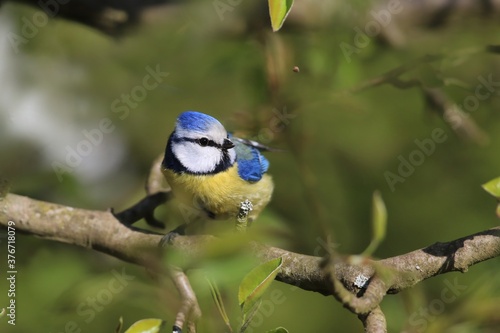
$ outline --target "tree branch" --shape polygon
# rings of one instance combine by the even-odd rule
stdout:
[[[460,137],[478,144],[483,145],[488,142],[488,136],[465,111],[439,88],[435,88],[427,87],[425,83],[418,78],[406,79],[400,78],[409,72],[417,69],[423,65],[427,65],[435,62],[444,59],[445,55],[425,55],[388,71],[379,76],[366,81],[355,87],[349,90],[352,94],[362,92],[368,89],[384,85],[390,85],[399,89],[403,89],[418,88],[422,93],[427,107],[440,115],[448,126]],[[482,53],[485,51],[481,49],[474,52]]]
[[[359,317],[363,323],[364,328],[366,333],[387,333],[387,328],[385,316],[379,306],[365,315],[360,315]]]
[[[182,270],[175,268],[171,268],[169,272],[172,280],[180,294],[182,303],[180,309],[177,314],[172,332],[181,332],[181,328],[186,324],[189,333],[196,333],[195,321],[201,317],[201,311],[195,294],[186,275]]]
[[[42,238],[80,246],[105,253],[131,263],[142,264],[149,261],[158,251],[158,244],[162,236],[124,225],[109,211],[97,211],[75,208],[36,200],[26,197],[8,193],[0,202],[0,227],[6,228],[9,221],[14,221],[16,230]],[[359,285],[360,276],[369,279],[381,268],[394,272],[389,283],[385,283],[384,289],[388,293],[396,293],[431,277],[448,272],[457,271],[465,272],[470,266],[495,257],[500,256],[500,226],[445,243],[437,243],[412,252],[377,261],[367,259],[359,264],[349,264],[347,259],[335,263],[335,276],[350,292],[357,293],[368,286]],[[276,279],[306,290],[318,292],[325,295],[332,295],[332,287],[328,272],[321,268],[322,258],[300,254],[274,247],[252,242],[251,250],[257,259],[264,262],[277,257],[283,257],[283,266]],[[214,241],[214,236],[176,236],[168,246],[178,249],[183,253],[194,255],[201,254],[209,242]]]

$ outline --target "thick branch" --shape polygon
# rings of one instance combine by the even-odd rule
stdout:
[[[0,201],[0,227],[6,228],[9,221],[14,221],[17,231],[43,238],[93,249],[132,263],[142,264],[155,253],[162,235],[152,234],[126,226],[118,221],[111,212],[95,211],[75,208],[44,202],[13,194],[9,194]],[[357,293],[360,289],[359,280],[362,276],[368,278],[373,276],[376,268],[389,270],[394,273],[385,287],[388,293],[395,293],[410,287],[427,278],[452,271],[466,271],[470,266],[500,255],[500,227],[497,227],[446,243],[439,243],[405,254],[377,261],[366,260],[360,265],[348,264],[346,260],[335,264],[335,275],[347,289]],[[320,264],[322,259],[252,242],[252,253],[262,262],[278,257],[283,257],[284,261],[278,280],[310,291],[314,291],[331,296],[331,280]],[[206,244],[213,240],[213,236],[178,236],[173,239],[170,246],[189,254],[203,253]]]
[[[9,194],[0,201],[0,226],[6,227],[9,221],[14,221],[16,231],[34,235],[41,238],[72,244],[106,253],[128,262],[140,264],[149,258],[148,251],[137,251],[138,246],[147,249],[154,249],[160,240],[162,236],[137,231],[122,224],[115,218],[111,211],[95,211],[75,208],[31,199],[27,197]]]

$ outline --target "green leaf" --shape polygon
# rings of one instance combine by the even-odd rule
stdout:
[[[364,256],[370,256],[374,252],[385,237],[387,225],[387,211],[385,205],[379,191],[375,191],[373,195],[372,204],[372,233],[373,231],[372,239],[369,245],[362,254]]]
[[[284,22],[290,11],[293,4],[293,0],[268,0],[272,28],[274,32],[278,31],[282,26]]]
[[[282,264],[282,258],[279,257],[262,264],[256,267],[245,276],[239,287],[239,291],[238,296],[239,304],[242,309],[244,318],[257,302],[274,280],[280,269]]]
[[[500,177],[498,177],[482,185],[483,189],[500,201]],[[496,214],[500,219],[500,202],[497,206],[496,210]]]
[[[149,319],[143,319],[136,322],[124,333],[157,333],[159,332],[161,328],[165,323],[164,321],[160,319],[151,318]]]
[[[387,223],[387,211],[383,200],[379,191],[375,191],[373,195],[372,219],[373,229],[373,238],[381,242],[385,238]]]
[[[115,333],[120,333],[123,327],[123,318],[124,317],[120,316],[118,324],[115,330]]]
[[[258,299],[256,303],[252,306],[252,308],[248,310],[248,312],[243,315],[243,319],[242,322],[243,322],[239,331],[239,333],[244,333],[248,327],[250,323],[260,307],[262,303],[262,299]]]
[[[230,332],[232,332],[232,330],[228,316],[226,311],[224,305],[220,292],[215,282],[210,279],[210,278],[206,277],[206,279],[209,284],[213,300],[215,302],[220,314],[224,321]]]
[[[495,197],[496,199],[500,199],[500,177],[498,177],[482,185],[483,189],[491,195]]]
[[[271,330],[270,330],[265,333],[288,333],[290,332],[286,329],[282,327],[278,327],[278,328]]]

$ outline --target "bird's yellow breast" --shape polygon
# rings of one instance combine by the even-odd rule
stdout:
[[[252,202],[253,208],[249,215],[250,220],[254,220],[257,216],[270,200],[273,189],[273,184],[271,176],[264,174],[261,180],[257,182],[249,182],[241,179],[238,173],[237,162],[231,168],[213,175],[194,175],[183,173],[177,173],[163,167],[162,171],[174,194],[179,200],[185,204],[199,209],[211,214],[215,215],[215,218],[227,218],[236,217],[239,211],[241,202],[248,200]]]

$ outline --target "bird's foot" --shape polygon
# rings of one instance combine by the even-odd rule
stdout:
[[[158,246],[162,248],[172,244],[173,240],[178,236],[181,235],[185,235],[185,230],[187,226],[187,224],[182,224],[173,230],[164,235],[160,241],[158,245]]]

